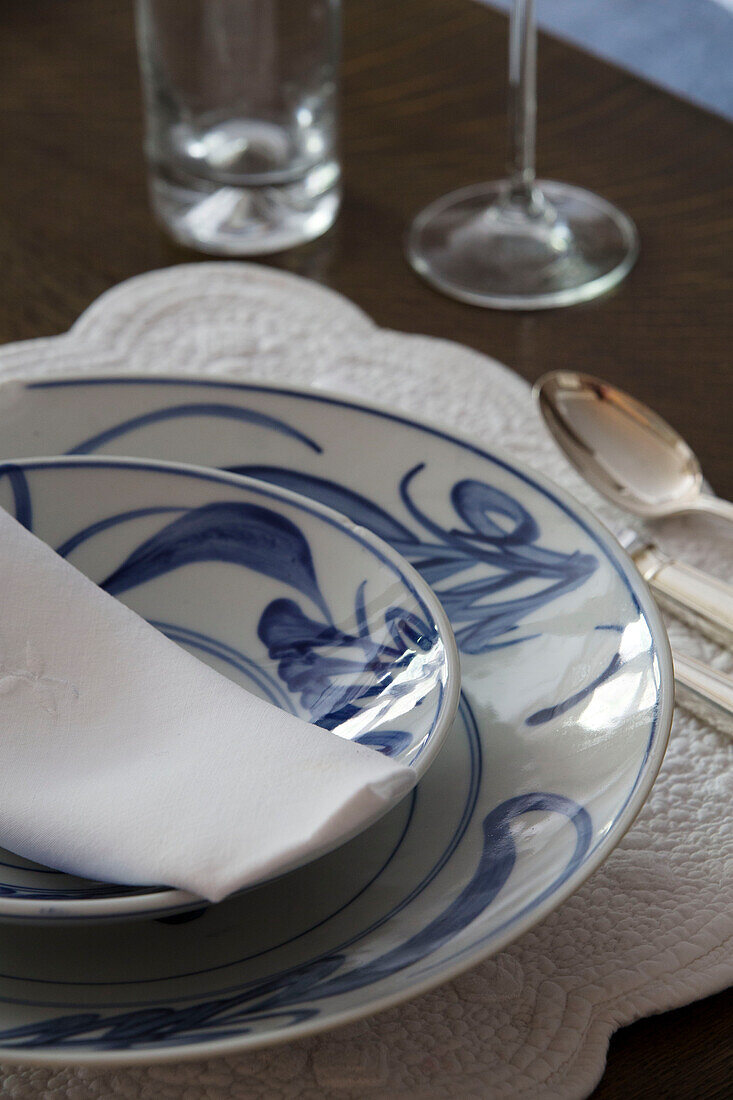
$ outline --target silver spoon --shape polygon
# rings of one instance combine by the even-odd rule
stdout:
[[[587,481],[615,504],[644,518],[653,519],[689,512],[705,512],[733,522],[733,504],[704,492],[701,468],[695,454],[673,428],[643,404],[607,383],[588,375],[570,371],[553,371],[535,383],[534,391],[547,426],[564,453]]]
[[[533,389],[547,426],[563,451],[584,478],[615,503],[648,519],[688,511],[707,510],[733,521],[733,505],[701,492],[702,474],[695,455],[671,427],[642,404],[596,378],[568,371],[556,371],[542,377]],[[733,589],[725,583],[666,557],[650,541],[626,532],[619,536],[659,602],[721,643],[729,646],[733,634]],[[733,736],[733,678],[678,652],[673,653],[678,701],[698,717]]]

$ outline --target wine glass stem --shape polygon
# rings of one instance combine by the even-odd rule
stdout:
[[[509,166],[510,198],[512,202],[529,207],[534,203],[536,111],[536,47],[537,39],[534,6],[534,0],[514,0],[510,17],[509,50]]]

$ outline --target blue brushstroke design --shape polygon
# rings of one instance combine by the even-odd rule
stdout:
[[[620,652],[616,652],[607,666],[594,680],[563,701],[552,706],[540,709],[525,720],[525,724],[531,727],[547,723],[567,712],[594,692],[596,688],[600,686],[618,672],[624,664]],[[617,624],[597,624],[594,629],[616,633],[623,633],[623,627]]]
[[[0,466],[0,477],[6,476],[10,484],[14,500],[15,518],[19,523],[30,531],[33,529],[31,497],[27,479],[23,470],[11,463],[5,463]]]
[[[417,648],[427,653],[437,642],[437,629],[406,609],[391,607],[383,615],[389,638],[379,643],[373,641],[365,601],[366,581],[359,585],[355,599],[356,635],[336,629],[318,588],[308,542],[298,527],[281,515],[259,505],[223,502],[188,510],[178,507],[150,507],[116,514],[80,530],[58,549],[64,556],[99,533],[141,517],[171,513],[179,516],[141,545],[102,584],[113,595],[197,560],[230,561],[278,579],[310,596],[325,615],[322,622],[308,617],[292,599],[273,600],[261,617],[258,632],[292,696],[298,694],[311,722],[333,731],[387,690],[397,699],[404,688],[391,685]],[[204,634],[171,624],[155,623],[171,640],[192,645],[242,671],[268,701],[294,714],[291,698],[274,678],[244,654]],[[403,731],[371,732],[369,744],[390,755],[409,745],[410,736]]]
[[[365,603],[365,580],[358,587],[355,599],[356,635],[337,629],[317,585],[313,562],[307,540],[296,524],[270,508],[236,501],[211,504],[192,509],[175,506],[158,506],[129,510],[101,519],[75,533],[57,549],[63,557],[100,533],[141,518],[173,513],[178,517],[144,542],[101,584],[113,596],[193,562],[228,561],[280,580],[309,596],[323,614],[323,620],[310,619],[292,599],[273,600],[260,618],[259,633],[291,694],[252,659],[206,635],[170,624],[154,624],[176,642],[191,644],[242,672],[269,702],[295,714],[290,695],[299,695],[311,721],[331,731],[361,711],[375,698],[389,691],[396,700],[407,686],[392,684],[417,649],[428,653],[437,641],[437,629],[414,613],[398,607],[387,608],[383,616],[388,638],[374,642]],[[396,754],[411,740],[404,731],[372,732],[369,743],[388,754]]]
[[[401,730],[377,730],[364,733],[353,739],[358,743],[373,748],[387,756],[392,757],[397,756],[409,746],[412,740],[412,736],[409,732]]]
[[[56,551],[61,557],[66,557],[87,540],[104,531],[120,524],[136,519],[154,515],[179,513],[186,511],[185,507],[157,506],[131,510],[107,518],[82,529],[59,546]]]
[[[485,817],[483,823],[483,844],[479,863],[472,877],[454,901],[437,917],[418,933],[380,958],[330,982],[319,990],[319,996],[333,996],[380,980],[417,962],[437,950],[476,919],[493,902],[512,873],[516,862],[516,848],[510,826],[524,814],[536,812],[556,813],[567,818],[575,829],[576,841],[573,852],[560,877],[564,882],[580,865],[592,841],[592,823],[589,813],[572,799],[555,794],[537,792],[513,797],[500,804]]]
[[[525,720],[526,725],[532,727],[544,724],[566,713],[593,693],[595,689],[613,676],[623,666],[620,654],[616,653],[605,669],[593,680],[568,698],[557,704],[541,709],[534,713]]]
[[[230,996],[222,996],[179,1008],[159,1006],[106,1015],[96,1010],[60,1016],[0,1031],[0,1041],[15,1049],[53,1048],[65,1050],[85,1047],[100,1050],[123,1050],[160,1045],[182,1045],[247,1034],[255,1023],[279,1020],[286,1029],[319,1015],[318,1002],[372,985],[426,959],[475,921],[498,896],[516,864],[517,852],[510,827],[524,814],[537,812],[556,813],[565,817],[575,830],[575,845],[568,862],[544,894],[554,891],[578,870],[590,847],[593,826],[586,810],[569,798],[552,793],[536,792],[510,798],[484,817],[482,846],[477,867],[460,894],[418,933],[373,960],[343,970],[349,959],[343,952],[330,953],[252,983]]]
[[[294,587],[308,597],[329,618],[328,610],[317,583],[313,561],[307,541],[297,526],[281,514],[259,505],[237,502],[218,502],[188,510],[178,519],[167,525],[136,549],[101,585],[109,594],[116,595],[185,565],[210,561],[228,562],[253,570]]]
[[[257,635],[266,647],[269,657],[277,663],[278,674],[292,693],[300,696],[301,704],[310,714],[312,722],[331,731],[360,712],[369,701],[387,692],[396,700],[404,692],[413,690],[410,684],[400,684],[399,675],[413,658],[415,647],[427,653],[437,642],[437,629],[406,609],[395,607],[386,609],[384,616],[389,638],[378,642],[372,636],[363,601],[365,586],[364,581],[357,591],[355,605],[356,633],[344,631],[330,621],[319,621],[305,614],[294,600],[283,598],[272,601],[261,614]]]
[[[153,424],[185,417],[210,417],[233,420],[265,428],[299,441],[316,453],[322,453],[322,448],[317,442],[281,420],[266,414],[232,405],[217,403],[190,403],[173,406],[169,406],[130,418],[90,437],[67,451],[68,455],[92,453],[112,441],[128,433]]]
[[[296,470],[262,465],[238,465],[225,468],[228,472],[255,478],[314,499],[346,516],[354,522],[367,528],[392,545],[401,540],[408,544],[414,543],[414,536],[407,527],[397,521],[385,510],[364,496],[330,480]]]
[[[520,502],[501,490],[474,479],[465,479],[456,483],[451,491],[451,504],[466,527],[446,529],[430,519],[414,502],[410,492],[413,481],[425,467],[423,462],[410,469],[400,482],[400,497],[411,515],[435,538],[439,539],[437,557],[430,547],[420,546],[420,557],[411,559],[439,597],[454,627],[456,639],[463,653],[481,654],[517,641],[505,635],[514,633],[524,618],[549,602],[583,584],[598,567],[596,556],[577,552],[568,554],[546,549],[536,544],[540,534],[538,524]],[[549,582],[545,587],[529,595],[487,603],[485,598],[529,580],[545,580]],[[437,587],[437,583],[480,564],[490,566],[493,572],[489,577],[457,584],[449,588]]]
[[[521,621],[550,602],[582,585],[598,568],[598,559],[590,553],[552,551],[539,545],[541,532],[535,519],[517,499],[493,486],[474,479],[463,479],[453,486],[450,497],[452,507],[464,526],[444,528],[422,511],[411,497],[412,484],[426,465],[421,462],[408,471],[399,482],[400,497],[409,514],[430,537],[413,531],[367,498],[333,481],[289,469],[259,465],[243,465],[229,468],[234,472],[251,476],[309,496],[335,509],[386,540],[415,566],[435,591],[450,618],[460,650],[468,654],[483,654],[537,637],[533,632],[518,633]],[[527,582],[540,582],[544,586],[527,595],[499,600],[497,596]],[[486,567],[480,577],[461,582],[458,577],[479,565]]]

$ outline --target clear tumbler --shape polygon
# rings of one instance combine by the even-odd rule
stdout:
[[[334,223],[341,197],[337,137],[337,90],[340,47],[340,0],[136,0],[139,55],[146,112],[146,152],[150,169],[151,198],[157,217],[178,242],[206,252],[229,255],[267,254],[319,237]]]

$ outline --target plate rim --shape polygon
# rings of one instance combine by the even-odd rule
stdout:
[[[631,558],[592,511],[539,471],[512,460],[501,447],[493,451],[467,433],[461,433],[430,419],[413,416],[399,408],[323,388],[313,388],[254,379],[240,380],[222,375],[139,372],[60,372],[26,378],[16,375],[1,379],[0,386],[21,383],[29,389],[84,385],[139,383],[147,385],[196,385],[268,393],[278,393],[375,414],[448,441],[498,465],[546,495],[595,539],[628,587],[649,625],[658,671],[658,697],[657,712],[645,754],[633,788],[613,824],[585,861],[546,898],[486,943],[468,949],[460,959],[438,967],[438,971],[404,988],[342,1011],[328,1020],[318,1017],[280,1032],[244,1035],[186,1046],[127,1051],[54,1052],[0,1047],[0,1058],[10,1064],[122,1066],[198,1060],[279,1045],[340,1027],[416,998],[451,980],[509,946],[565,902],[599,868],[624,837],[645,804],[661,766],[669,740],[674,706],[674,679],[671,649],[661,613]]]

